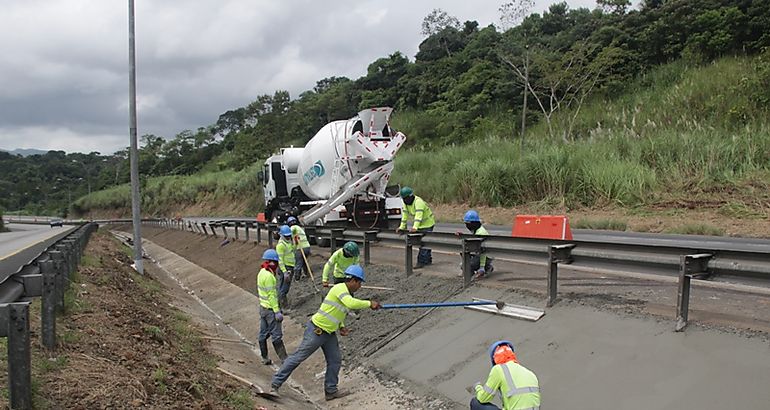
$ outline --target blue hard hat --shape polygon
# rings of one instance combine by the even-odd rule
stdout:
[[[295,216],[289,216],[286,221],[289,226],[297,224],[298,222],[297,218],[293,217]]]
[[[491,345],[488,352],[489,352],[490,359],[493,366],[495,365],[494,356],[495,351],[499,346],[504,345],[508,345],[511,349],[511,350],[515,352],[515,349],[513,343],[509,341],[505,340],[501,340],[496,342]]]
[[[363,268],[359,265],[358,264],[354,264],[350,266],[345,270],[345,272],[346,276],[353,277],[358,279],[363,282],[364,281],[364,272]]]
[[[463,218],[464,223],[475,222],[480,222],[480,218],[478,212],[474,210],[468,210],[465,214]]]
[[[275,262],[279,261],[279,256],[276,250],[272,249],[268,249],[264,251],[262,258],[264,260],[277,261]]]
[[[283,225],[279,228],[279,232],[281,236],[290,236],[292,235],[291,228],[287,225]]]

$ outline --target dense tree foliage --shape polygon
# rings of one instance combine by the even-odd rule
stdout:
[[[248,105],[222,113],[215,124],[192,131],[186,130],[169,139],[153,135],[143,135],[140,156],[140,172],[145,176],[189,174],[203,170],[244,169],[282,146],[305,144],[325,122],[349,117],[365,107],[389,105],[401,112],[419,112],[421,119],[406,130],[411,145],[435,145],[467,141],[473,130],[489,125],[489,118],[515,118],[513,122],[546,122],[554,140],[572,141],[583,136],[572,129],[584,101],[596,94],[608,99],[622,94],[632,78],[658,65],[684,58],[689,64],[704,64],[722,56],[758,54],[770,46],[770,1],[752,0],[644,0],[636,11],[627,0],[598,0],[596,9],[570,9],[565,2],[552,4],[545,13],[528,14],[532,0],[517,0],[500,6],[502,29],[494,26],[480,27],[476,21],[461,22],[438,8],[429,14],[422,23],[423,40],[413,62],[398,50],[369,64],[365,75],[355,80],[343,77],[331,77],[318,80],[315,87],[293,99],[286,90],[260,96]],[[125,149],[111,156],[53,153],[27,159],[0,154],[0,205],[12,210],[32,204],[61,207],[71,192],[72,197],[86,193],[88,184],[93,190],[129,180]],[[554,112],[567,109],[575,115],[558,133],[549,126]],[[510,130],[510,137],[519,137],[518,131]],[[530,102],[522,109],[525,94]]]

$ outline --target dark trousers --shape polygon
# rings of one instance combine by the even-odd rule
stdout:
[[[417,264],[428,265],[432,264],[432,254],[431,249],[424,246],[420,245],[417,258]],[[416,231],[419,233],[428,233],[433,231],[434,227],[432,226],[427,228],[421,228]]]
[[[470,409],[473,410],[500,410],[500,408],[495,405],[491,403],[480,403],[477,398],[474,397],[471,401],[470,404]]]
[[[320,347],[324,354],[327,365],[325,375],[324,389],[326,393],[331,394],[337,392],[339,374],[341,366],[342,358],[336,333],[327,333],[323,331],[316,333],[316,327],[310,320],[303,335],[303,339],[298,349],[286,359],[280,369],[273,377],[272,382],[272,386],[278,388],[285,382],[293,371],[305,360],[309,357]]]

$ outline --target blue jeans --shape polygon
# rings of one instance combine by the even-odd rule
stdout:
[[[275,321],[275,313],[271,310],[260,306],[260,326],[258,338],[258,342],[265,342],[270,337],[273,343],[281,342],[282,338],[282,323]]]
[[[432,264],[432,254],[431,249],[420,245],[418,253],[417,260],[418,264],[427,265]],[[434,227],[432,225],[431,227],[418,229],[417,233],[428,233],[433,231]]]
[[[287,358],[279,370],[272,378],[272,386],[278,388],[285,382],[293,371],[297,367],[320,347],[323,351],[327,363],[325,375],[324,388],[325,392],[331,394],[337,392],[338,386],[339,373],[342,359],[337,337],[336,332],[330,334],[322,331],[320,336],[315,333],[316,326],[310,320],[306,327],[302,341],[298,349]]]
[[[308,247],[301,250],[297,249],[295,252],[295,259],[297,263],[294,269],[294,277],[299,278],[304,271],[305,276],[309,276],[308,272],[309,268],[305,263],[305,259],[303,257],[302,253],[304,252],[305,257],[309,258],[311,254],[311,249],[312,248]]]
[[[470,404],[470,409],[473,410],[500,410],[500,408],[495,405],[491,403],[480,403],[477,398],[474,397],[471,401]]]
[[[283,300],[289,292],[292,280],[292,276],[294,271],[294,266],[286,265],[286,272],[281,272],[279,276],[279,290],[278,294],[279,300]],[[283,306],[280,308],[284,308]]]

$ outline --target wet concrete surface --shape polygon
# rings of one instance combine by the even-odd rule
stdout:
[[[713,409],[734,408],[765,409],[770,401],[770,344],[763,338],[746,338],[718,331],[692,328],[683,333],[675,333],[668,322],[606,312],[578,303],[563,302],[548,310],[545,317],[535,323],[465,310],[442,309],[408,330],[395,342],[374,356],[375,363],[386,370],[430,387],[458,402],[467,402],[470,398],[465,387],[486,379],[490,366],[487,348],[493,341],[505,339],[514,342],[520,362],[538,375],[542,392],[544,408],[627,409]],[[542,302],[524,294],[475,287],[459,296],[465,298],[480,297],[536,306]]]
[[[539,322],[533,323],[455,308],[438,309],[418,322],[369,359],[358,357],[361,349],[372,348],[425,311],[364,311],[350,324],[352,335],[341,340],[347,366],[362,363],[350,373],[366,370],[364,374],[424,396],[451,399],[459,409],[471,398],[464,388],[486,378],[490,363],[485,351],[490,343],[501,338],[515,342],[522,363],[540,376],[545,408],[720,408],[731,407],[765,409],[770,396],[770,344],[766,335],[770,325],[770,297],[739,292],[695,289],[691,302],[691,324],[684,333],[673,333],[676,287],[669,283],[619,275],[590,274],[560,269],[560,302]],[[407,278],[398,264],[403,260],[403,249],[376,247],[373,262],[395,265],[367,267],[368,284],[398,288],[399,292],[359,291],[357,298],[378,298],[387,303],[440,301],[459,289],[458,256],[434,253],[435,265],[419,271],[419,276]],[[263,247],[238,242],[216,250],[220,238],[205,238],[187,233],[158,231],[150,234],[172,246],[181,247],[186,256],[207,263],[220,257],[233,271],[214,266],[213,272],[242,287],[251,286],[255,272],[242,273],[256,264]],[[495,274],[450,300],[469,300],[474,296],[544,308],[545,274],[543,267],[497,262]],[[295,305],[290,315],[301,324],[317,309],[321,295],[314,295],[308,281],[294,283],[290,297]],[[329,250],[314,248],[313,262],[316,279],[320,281],[320,268]],[[441,399],[429,406],[410,398],[394,406],[398,408],[440,408]],[[377,366],[373,374],[369,363]],[[357,402],[367,409],[366,401]]]

